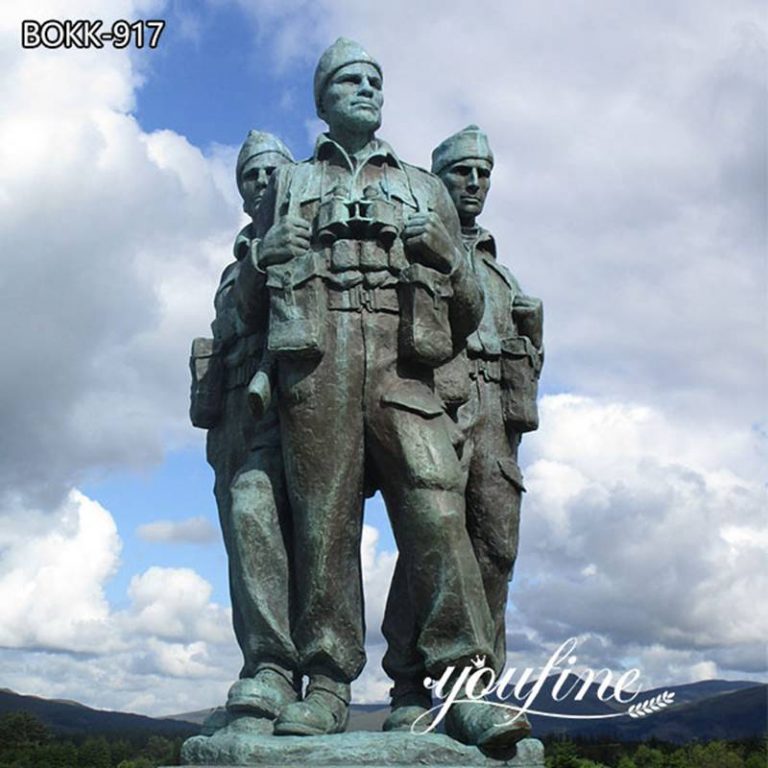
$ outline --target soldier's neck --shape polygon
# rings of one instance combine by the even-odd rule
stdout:
[[[356,160],[374,139],[374,132],[361,134],[356,132],[346,132],[337,130],[329,134],[331,138],[339,144],[347,153],[352,159]]]

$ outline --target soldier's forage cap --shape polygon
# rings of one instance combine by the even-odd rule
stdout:
[[[380,64],[364,50],[360,44],[347,38],[339,37],[320,57],[314,76],[314,97],[316,106],[319,110],[322,93],[330,79],[341,67],[354,63],[367,63],[376,68],[380,76],[383,76]]]
[[[432,173],[439,174],[448,167],[462,160],[471,159],[483,159],[489,161],[492,168],[494,161],[494,157],[487,136],[478,126],[473,124],[447,138],[432,151]]]
[[[266,132],[250,130],[241,148],[237,159],[236,168],[236,176],[239,186],[241,181],[241,176],[246,163],[254,157],[266,153],[275,153],[283,156],[290,162],[295,162],[294,158],[291,152],[287,147],[278,137]]]

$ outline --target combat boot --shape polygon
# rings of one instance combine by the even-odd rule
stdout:
[[[498,752],[510,749],[520,740],[530,735],[531,727],[525,714],[505,708],[501,708],[483,701],[453,703],[445,717],[445,730],[447,735],[467,745],[474,745],[485,751]]]
[[[433,721],[433,716],[428,712],[432,707],[432,698],[425,688],[417,683],[396,681],[391,691],[391,711],[382,726],[383,731],[390,732],[410,732],[414,723],[418,722],[417,730],[420,732],[427,728]]]
[[[291,704],[284,708],[275,722],[274,731],[275,735],[291,735],[308,736],[341,733],[346,729],[349,715],[350,684],[335,682],[323,676],[311,677],[305,699]]]
[[[253,677],[242,678],[236,681],[229,690],[226,708],[231,715],[240,716],[244,715],[274,720],[285,707],[298,700],[298,694],[295,686],[293,673],[275,665],[261,667]]]

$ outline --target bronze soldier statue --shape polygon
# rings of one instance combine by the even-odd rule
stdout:
[[[242,714],[274,719],[285,705],[297,700],[297,657],[290,630],[291,570],[291,515],[285,485],[276,405],[266,409],[263,419],[256,421],[248,408],[247,387],[264,359],[266,336],[266,306],[255,308],[245,317],[237,314],[233,289],[242,263],[250,252],[254,235],[252,222],[240,231],[234,245],[235,260],[225,268],[214,301],[216,313],[212,325],[213,339],[196,339],[193,348],[193,382],[191,415],[194,425],[207,429],[207,457],[216,474],[214,490],[229,564],[229,578],[235,635],[245,661],[239,678],[230,689],[226,706],[229,717]],[[294,163],[290,150],[276,137],[264,132],[250,131],[237,159],[236,176],[245,212],[254,218],[262,201],[269,178],[276,168]],[[228,721],[218,713],[208,725],[209,730]]]
[[[432,153],[432,170],[443,180],[459,216],[466,257],[483,288],[486,307],[478,329],[469,336],[465,350],[435,372],[437,390],[461,430],[461,457],[466,476],[466,525],[483,579],[485,594],[494,624],[493,638],[496,673],[502,670],[506,657],[505,618],[508,587],[517,552],[521,493],[525,490],[516,458],[521,434],[538,428],[536,404],[537,382],[543,358],[541,301],[523,294],[515,278],[496,259],[496,243],[491,233],[476,224],[476,217],[482,212],[489,188],[494,159],[486,134],[473,125],[446,139]],[[396,566],[382,630],[389,643],[383,666],[393,680],[392,711],[385,724],[385,730],[406,730],[433,705],[423,682],[426,672],[418,647],[414,614],[409,610],[407,574],[401,556]],[[530,731],[529,723],[522,717],[515,722],[521,737]]]
[[[308,735],[341,732],[346,726],[351,684],[365,662],[360,562],[362,515],[365,487],[379,487],[386,501],[413,607],[416,643],[424,670],[436,678],[451,664],[461,669],[477,656],[493,657],[494,632],[480,571],[466,527],[463,471],[452,442],[457,430],[434,391],[433,371],[459,351],[482,317],[482,292],[461,244],[459,221],[445,187],[436,176],[401,161],[390,146],[377,138],[383,100],[381,66],[355,42],[341,38],[322,55],[315,72],[314,91],[317,112],[330,129],[318,138],[313,156],[306,162],[277,168],[257,215],[258,242],[241,264],[236,284],[238,306],[245,317],[269,303],[268,349],[275,358],[280,431],[293,524],[297,608],[293,631],[301,672],[310,677],[305,699],[285,707],[275,723],[275,734]],[[502,726],[495,710],[480,704],[458,709],[451,726],[458,737],[473,744],[492,731],[499,744],[516,730]]]

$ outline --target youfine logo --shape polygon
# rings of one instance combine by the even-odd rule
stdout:
[[[573,669],[579,659],[573,654],[578,644],[577,638],[569,638],[558,648],[541,668],[507,669],[498,678],[493,669],[485,666],[485,657],[477,657],[471,660],[471,665],[460,669],[450,665],[438,680],[425,678],[425,685],[442,702],[419,717],[412,725],[411,732],[415,734],[429,733],[436,728],[454,704],[474,702],[507,710],[508,718],[503,725],[513,722],[527,714],[577,720],[601,720],[624,717],[641,718],[660,711],[674,702],[674,692],[667,691],[639,702],[635,702],[641,691],[628,689],[637,686],[641,676],[640,669],[631,668],[617,675],[606,668],[596,671],[586,668],[576,675]],[[537,701],[542,695],[547,679],[559,673],[550,693],[552,701],[561,702],[570,698],[574,701],[583,701],[593,683],[600,679],[597,696],[601,702],[614,701],[627,709],[606,714],[566,714],[551,711]]]

